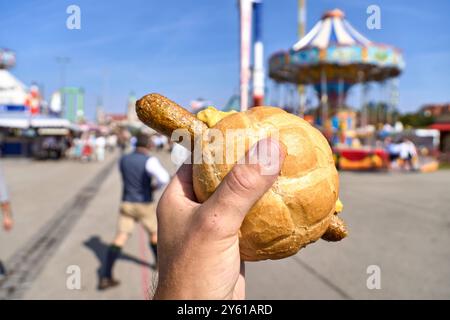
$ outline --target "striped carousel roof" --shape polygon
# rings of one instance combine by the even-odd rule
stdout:
[[[319,22],[317,22],[310,32],[294,45],[292,49],[296,51],[314,47],[321,49],[327,48],[331,45],[343,46],[350,45],[359,45],[366,46],[372,43],[355,29],[351,25],[345,18],[344,13],[338,9],[335,10],[329,11],[324,14]]]

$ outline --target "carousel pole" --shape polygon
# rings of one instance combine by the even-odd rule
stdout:
[[[279,90],[279,106],[284,109],[285,105],[285,100],[286,102],[285,95],[285,83],[280,83]]]
[[[291,91],[292,97],[292,105],[293,113],[295,114],[299,114],[299,110],[298,110],[300,106],[299,99],[300,98],[298,94],[297,88],[294,83],[291,89],[292,89],[292,93]]]
[[[367,103],[366,99],[367,89],[366,83],[362,83],[361,86],[362,86],[361,91],[361,125],[364,129],[367,125],[367,108],[366,103]]]
[[[325,130],[327,120],[328,118],[328,105],[327,84],[327,79],[324,66],[323,68],[322,66],[321,73],[321,99],[320,97],[322,112],[322,126]]]
[[[239,0],[240,24],[240,110],[245,112],[248,108],[249,102],[248,100],[249,96],[250,65],[250,58],[251,36],[252,7],[252,0]]]
[[[271,81],[270,98],[270,105],[274,106],[278,105],[276,104],[277,96],[277,82],[273,80]]]
[[[290,108],[292,111],[292,113],[295,113],[296,106],[295,99],[296,90],[295,85],[291,85],[290,88]]]
[[[390,102],[391,108],[391,112],[393,113],[396,111],[398,103],[399,98],[398,89],[398,78],[393,78],[391,81],[390,99],[391,103]],[[396,120],[397,122],[396,116],[395,118],[393,114],[392,116],[392,121],[395,125]]]
[[[304,37],[305,33],[306,21],[306,0],[298,0],[298,34],[299,40]],[[304,118],[306,101],[305,87],[304,85],[299,85],[298,87],[299,99],[299,115]]]
[[[389,94],[389,84],[390,80],[389,79],[385,79],[384,82],[383,95],[385,103],[385,122],[389,124],[393,123],[392,122],[391,113],[390,99]]]
[[[274,98],[274,106],[282,107],[281,106],[281,86],[282,86],[281,82],[276,81],[275,84],[276,95],[275,93]]]
[[[358,76],[361,87],[360,104],[361,104],[360,119],[361,127],[364,128],[366,127],[367,123],[365,108],[366,98],[366,89],[364,81],[364,74],[362,71],[358,71]]]
[[[378,102],[377,122],[380,123],[385,124],[386,120],[386,107],[384,103],[383,102],[384,99],[383,99],[385,88],[385,81],[384,79],[380,82],[379,89],[379,96],[380,98]]]
[[[290,109],[292,100],[291,99],[291,86],[288,82],[286,85],[285,92],[285,109],[288,110]]]
[[[262,0],[253,0],[254,30],[254,52],[253,50],[254,57],[253,80],[253,106],[260,106],[264,105],[264,86],[265,88],[264,79],[264,56],[264,51],[262,39],[262,13],[263,5]]]
[[[343,108],[344,100],[344,83],[342,77],[343,76],[339,76],[338,85],[338,112]]]
[[[391,105],[390,97],[389,92],[390,92],[389,88],[390,80],[384,80],[386,81],[384,89],[384,94],[386,101],[386,121],[388,124],[392,124]]]

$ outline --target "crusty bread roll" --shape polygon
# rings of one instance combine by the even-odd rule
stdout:
[[[326,231],[335,213],[335,205],[338,198],[338,176],[328,142],[321,133],[307,122],[278,108],[270,107],[255,107],[246,112],[232,114],[218,122],[213,128],[219,130],[225,134],[227,129],[251,129],[246,135],[238,135],[235,142],[246,144],[246,151],[257,141],[248,141],[264,137],[260,135],[278,135],[279,139],[287,148],[287,154],[278,179],[268,192],[257,202],[245,218],[240,230],[240,249],[242,260],[280,259],[294,254],[301,248],[319,239]],[[241,156],[235,152],[234,162],[218,161],[222,164],[194,164],[193,171],[194,191],[199,201],[203,202],[212,194],[221,181]],[[218,148],[224,147],[213,143],[203,145],[203,153],[208,154],[216,154]]]
[[[335,206],[338,199],[339,182],[330,147],[327,141],[319,131],[301,118],[274,107],[256,107],[244,112],[234,113],[222,119],[206,132],[222,132],[225,136],[228,129],[247,129],[246,134],[237,134],[232,141],[233,145],[245,144],[245,152],[258,140],[267,136],[277,137],[286,148],[287,154],[278,178],[274,184],[252,208],[244,220],[240,230],[239,239],[241,256],[241,260],[252,261],[268,259],[280,259],[294,254],[306,245],[315,241],[322,237],[329,241],[338,241],[347,235],[344,223],[336,214]],[[242,155],[237,152],[239,148],[235,148],[231,158],[225,159],[227,146],[213,139],[206,133],[200,138],[204,157],[217,160],[217,154],[222,154],[224,158],[220,161],[199,163],[193,165],[193,180],[195,194],[200,202],[206,201]],[[167,98],[158,95],[147,95],[137,102],[137,112],[140,119],[162,133],[166,134],[177,126],[184,128],[189,126],[184,111],[179,110],[183,122],[161,120],[167,112],[161,105],[170,106],[170,119],[176,119],[179,106],[167,99],[164,103],[153,104],[148,102]],[[170,123],[171,129],[162,128],[161,123]]]

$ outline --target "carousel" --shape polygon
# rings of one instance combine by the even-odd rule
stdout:
[[[336,9],[325,13],[312,29],[287,51],[280,51],[271,56],[269,62],[269,77],[275,82],[276,86],[284,85],[307,86],[312,87],[317,95],[319,106],[313,110],[305,117],[321,130],[333,147],[337,166],[343,169],[369,169],[386,168],[388,164],[388,156],[382,148],[375,147],[370,138],[374,136],[376,130],[373,124],[368,123],[367,96],[369,89],[375,82],[385,88],[389,83],[390,93],[390,101],[388,105],[392,111],[395,107],[397,94],[396,79],[405,67],[401,51],[391,46],[372,42],[360,33],[346,20],[343,11]],[[355,111],[345,106],[345,101],[349,90],[358,83],[361,88],[361,108]],[[388,117],[386,123],[393,122]],[[301,105],[300,110],[305,108]]]

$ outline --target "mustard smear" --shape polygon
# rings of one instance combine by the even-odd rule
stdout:
[[[206,124],[207,124],[207,126],[211,128],[221,120],[231,114],[236,113],[236,111],[223,112],[223,111],[218,110],[213,107],[210,106],[196,114],[198,119]]]
[[[335,211],[338,213],[342,212],[343,208],[343,204],[339,198],[338,199],[336,202],[335,207]]]

